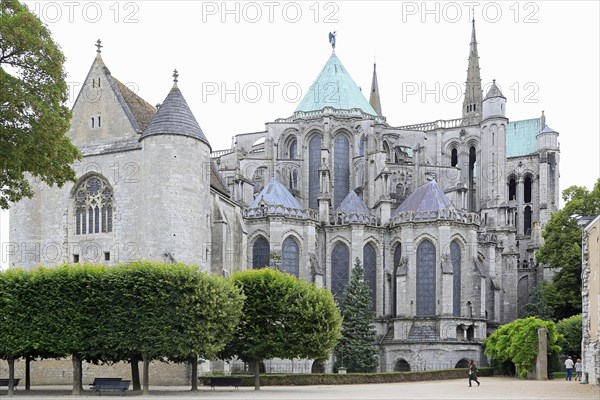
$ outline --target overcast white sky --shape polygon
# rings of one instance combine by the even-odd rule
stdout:
[[[599,1],[460,1],[454,2],[414,1],[259,1],[253,2],[219,1],[26,1],[28,5],[48,26],[67,57],[66,67],[72,102],[80,89],[96,53],[95,41],[102,39],[102,57],[112,74],[153,105],[163,101],[172,84],[172,70],[178,68],[179,86],[214,150],[230,148],[232,135],[263,130],[265,122],[290,115],[331,54],[327,36],[330,31],[338,31],[336,53],[355,81],[368,96],[375,54],[383,112],[390,124],[396,126],[461,117],[462,89],[465,80],[471,29],[471,5],[474,9],[482,80],[486,88],[495,78],[507,99],[507,116],[512,120],[535,118],[545,111],[548,125],[559,131],[561,190],[571,185],[591,186],[600,175],[599,85]],[[8,240],[6,212],[0,215],[0,241],[3,251]]]

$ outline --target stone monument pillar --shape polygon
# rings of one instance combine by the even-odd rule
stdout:
[[[548,363],[547,350],[547,328],[538,328],[538,351],[536,363],[536,380],[548,380],[547,367]]]

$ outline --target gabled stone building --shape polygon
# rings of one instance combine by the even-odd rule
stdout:
[[[112,77],[98,53],[73,109],[73,122],[69,135],[85,156],[75,167],[79,182],[59,189],[36,184],[36,196],[11,208],[11,241],[28,246],[11,262],[16,266],[87,261],[114,263],[137,258],[198,264],[207,271],[227,275],[238,269],[273,267],[328,288],[339,298],[348,282],[354,259],[361,259],[371,291],[379,338],[381,371],[462,367],[469,358],[485,363],[480,344],[489,331],[520,316],[532,288],[549,275],[535,260],[534,252],[542,243],[540,231],[558,205],[559,151],[556,132],[547,126],[544,117],[509,122],[506,99],[494,81],[484,97],[473,21],[464,102],[460,118],[399,127],[389,126],[383,113],[375,68],[369,102],[363,95],[334,51],[292,115],[266,123],[266,131],[235,135],[233,148],[214,152],[175,82],[162,105],[155,109]],[[61,256],[48,258],[50,248]]]

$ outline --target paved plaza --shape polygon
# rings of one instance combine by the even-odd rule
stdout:
[[[568,400],[600,399],[600,388],[592,385],[585,385],[578,382],[559,379],[547,381],[531,381],[500,377],[480,378],[481,386],[468,387],[468,379],[437,381],[366,385],[310,386],[265,386],[258,393],[250,387],[241,387],[238,392],[231,388],[217,388],[214,392],[208,387],[201,387],[198,392],[191,392],[187,387],[153,387],[150,396],[141,396],[128,391],[125,397],[146,398],[179,399],[183,397],[221,400],[254,399],[343,399],[416,399],[420,400],[439,399],[495,399],[547,399]],[[19,389],[14,398],[23,399],[76,398],[70,395],[70,387],[60,386],[58,387],[33,387],[29,393]],[[82,397],[92,397],[93,393],[86,391]],[[104,397],[121,397],[116,394],[103,394]],[[5,398],[7,390],[1,390],[0,397]]]

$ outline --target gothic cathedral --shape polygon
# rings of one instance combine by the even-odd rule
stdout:
[[[290,117],[267,122],[265,131],[236,135],[231,149],[214,150],[186,102],[174,73],[174,85],[162,103],[153,107],[112,76],[98,52],[73,107],[73,118],[68,136],[84,155],[74,166],[79,180],[58,189],[34,181],[35,195],[12,206],[10,213],[10,241],[21,249],[12,253],[11,266],[18,267],[84,262],[114,264],[134,259],[197,264],[204,270],[227,276],[238,270],[270,266],[330,289],[337,298],[344,292],[355,258],[362,261],[376,316],[381,371],[455,368],[472,358],[485,365],[481,342],[496,327],[521,316],[531,290],[551,273],[535,260],[535,252],[542,244],[541,231],[559,202],[559,134],[546,125],[545,117],[509,122],[506,111],[506,99],[495,83],[483,94],[473,21],[462,117],[400,127],[389,126],[383,114],[375,68],[368,101],[355,83],[334,51],[311,87]]]

